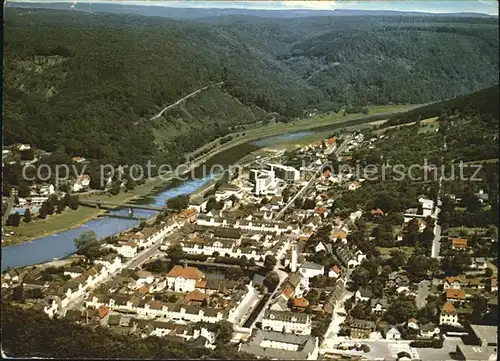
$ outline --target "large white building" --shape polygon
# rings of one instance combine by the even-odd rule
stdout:
[[[254,193],[257,195],[264,195],[269,193],[269,190],[275,188],[275,175],[274,171],[269,170],[251,169],[250,172],[250,180],[254,185]]]
[[[264,330],[280,332],[301,335],[310,335],[312,326],[310,315],[303,313],[297,313],[286,311],[278,311],[266,310],[263,318],[262,319],[262,329]]]
[[[176,292],[189,292],[199,288],[204,289],[207,281],[204,281],[204,275],[201,271],[194,267],[186,267],[175,265],[166,275],[166,277],[168,288],[173,290]]]
[[[269,164],[270,169],[272,172],[273,170],[276,177],[286,181],[298,181],[300,178],[300,171],[294,168],[294,167],[278,164]]]

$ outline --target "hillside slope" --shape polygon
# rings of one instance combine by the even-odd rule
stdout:
[[[49,151],[60,149],[68,154],[118,163],[143,162],[147,160],[178,163],[184,154],[211,140],[229,133],[231,127],[262,121],[275,117],[286,120],[301,116],[305,109],[338,110],[344,105],[419,103],[441,100],[480,89],[495,83],[498,70],[498,25],[491,19],[374,16],[370,17],[353,16],[288,19],[271,19],[244,17],[228,17],[205,19],[202,23],[175,21],[169,19],[129,15],[91,14],[80,12],[7,8],[5,20],[5,125],[4,129],[5,143],[27,142]],[[164,113],[160,119],[148,120],[162,109],[198,89],[222,81],[224,86],[209,88]]]

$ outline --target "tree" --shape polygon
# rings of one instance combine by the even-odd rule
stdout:
[[[95,232],[91,231],[84,231],[78,238],[74,239],[74,243],[76,248],[79,250],[83,249],[88,246],[92,243],[96,241],[97,241],[97,236]]]
[[[185,254],[180,244],[174,244],[176,245],[171,245],[167,250],[167,254],[170,259],[175,262],[183,258]]]
[[[74,195],[71,196],[70,195],[67,201],[69,207],[73,210],[77,210],[79,206],[79,200],[78,196]]]
[[[31,213],[29,209],[26,209],[25,213],[24,214],[24,222],[28,223],[31,222],[32,218],[32,217]]]
[[[264,267],[267,269],[273,269],[277,262],[276,258],[272,255],[266,255],[264,262]]]
[[[290,195],[290,191],[288,187],[284,189],[283,189],[282,193],[282,197],[284,202],[288,202]]]
[[[167,207],[174,210],[178,212],[182,210],[187,208],[189,204],[189,196],[187,195],[180,195],[175,197],[171,198],[167,201]]]
[[[397,250],[392,250],[390,253],[391,258],[387,260],[387,264],[391,267],[393,271],[396,271],[401,267],[405,265],[408,259],[406,252],[396,249]]]
[[[30,188],[25,182],[21,182],[19,185],[18,190],[18,196],[22,198],[25,198],[30,196],[31,189]]]
[[[302,208],[307,210],[308,209],[314,209],[316,205],[316,201],[314,199],[308,198],[306,199],[305,199],[303,203]]]
[[[218,322],[218,333],[216,342],[220,345],[226,345],[231,341],[233,333],[233,324],[225,320],[223,320]]]
[[[60,214],[61,213],[65,210],[66,206],[66,203],[64,199],[60,199],[57,204],[56,213]]]
[[[266,287],[270,290],[274,290],[276,288],[280,281],[279,275],[274,271],[272,271],[267,274],[263,282]]]
[[[39,218],[44,219],[46,218],[48,214],[47,207],[46,203],[44,202],[41,206],[39,210],[39,214],[38,215]]]
[[[8,226],[12,226],[16,227],[19,226],[21,219],[21,218],[18,212],[13,213],[15,214],[10,214],[7,219],[6,224]]]
[[[418,282],[422,281],[426,277],[429,270],[429,260],[426,256],[420,255],[412,255],[409,259],[406,266],[406,270],[408,274],[408,276],[412,282]]]
[[[109,192],[113,195],[118,195],[120,193],[121,185],[121,181],[117,180],[112,183],[112,184]]]
[[[481,209],[482,205],[478,197],[472,192],[468,191],[469,192],[465,192],[462,196],[462,203],[466,208],[468,212],[473,213]]]
[[[385,317],[390,316],[394,318],[397,323],[401,323],[406,322],[408,318],[412,318],[416,317],[418,310],[416,306],[415,299],[413,296],[399,295],[391,304],[386,312]]]

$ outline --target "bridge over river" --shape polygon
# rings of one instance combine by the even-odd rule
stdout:
[[[107,208],[112,209],[119,208],[140,209],[146,210],[161,211],[165,209],[161,207],[157,207],[149,205],[145,205],[126,203],[118,203],[103,201],[93,201],[81,199],[79,201],[80,205],[99,208]]]

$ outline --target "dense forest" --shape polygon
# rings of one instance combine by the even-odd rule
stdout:
[[[4,52],[5,56],[5,145],[17,142],[31,143],[41,149],[108,162],[125,163],[152,161],[182,162],[184,154],[211,140],[231,133],[231,127],[277,118],[286,120],[301,116],[304,110],[316,108],[325,111],[337,111],[343,106],[363,106],[372,104],[423,103],[445,99],[491,86],[498,80],[498,25],[495,19],[383,16],[361,16],[279,19],[244,17],[221,17],[195,22],[129,15],[93,14],[78,12],[8,8],[6,12]],[[166,112],[154,121],[148,120],[166,106],[207,85],[214,85]]]
[[[191,344],[172,343],[165,339],[153,337],[145,339],[131,335],[117,335],[103,328],[84,327],[66,319],[49,319],[45,314],[29,309],[24,309],[6,303],[2,304],[2,349],[6,356],[20,358],[25,357],[93,359],[104,358],[131,359],[234,359],[254,359],[252,355],[239,353],[235,347],[226,346],[220,349],[212,350],[202,347],[196,347]]]

